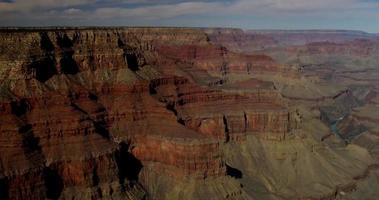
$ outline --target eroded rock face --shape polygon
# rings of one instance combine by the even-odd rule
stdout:
[[[186,29],[75,29],[53,30],[5,30],[1,32],[1,111],[1,190],[5,199],[26,199],[57,198],[68,199],[72,197],[91,198],[122,198],[141,199],[148,195],[149,181],[139,181],[140,170],[146,166],[174,179],[188,178],[201,179],[227,176],[226,167],[220,147],[223,142],[244,140],[246,134],[264,135],[273,132],[275,137],[283,139],[289,130],[289,114],[284,105],[280,105],[280,97],[274,88],[263,89],[243,94],[223,91],[212,87],[223,82],[208,74],[249,73],[276,70],[277,66],[272,58],[263,55],[249,56],[230,52],[223,47],[209,43],[207,35],[202,30]],[[246,103],[250,104],[246,109],[241,106]]]
[[[273,185],[283,183],[281,179],[272,178],[270,174],[279,174],[280,165],[288,166],[297,159],[297,152],[292,152],[291,145],[303,145],[297,149],[316,151],[323,146],[307,135],[319,134],[316,125],[309,130],[301,131],[302,113],[283,97],[277,81],[261,78],[267,76],[284,76],[295,79],[301,77],[303,72],[278,62],[263,52],[248,54],[229,50],[234,44],[232,35],[244,35],[238,30],[231,30],[226,37],[218,30],[159,28],[87,28],[82,29],[0,30],[0,199],[197,199],[205,197],[216,199],[253,199],[251,187],[255,187],[254,179],[262,154],[268,158],[263,163],[277,163],[275,167],[262,170],[268,177],[259,177],[258,187],[263,187],[270,193],[277,193],[290,198],[299,196],[275,191]],[[353,109],[354,103],[375,101],[376,92],[363,90],[354,90],[346,96],[360,96],[364,93],[367,97],[341,100]],[[345,154],[363,158],[364,163],[354,167],[356,173],[370,161],[366,154],[354,149]],[[296,194],[313,197],[315,191],[305,187]],[[307,123],[320,125],[319,116],[307,116]],[[262,45],[278,43],[263,36],[252,39],[263,40]],[[329,165],[326,176],[339,176],[334,167]],[[312,162],[319,163],[330,158],[310,156]],[[338,93],[313,102],[338,98]],[[333,187],[343,181],[338,178],[338,183],[328,181],[328,187]],[[341,125],[341,130],[351,130],[347,123]],[[276,144],[287,151],[283,154],[276,149]],[[240,144],[238,153],[230,149]],[[348,173],[340,177],[347,179],[352,175]],[[345,162],[341,156],[338,161],[345,166]],[[308,194],[303,194],[307,189],[313,191]],[[315,183],[323,182],[315,178]]]

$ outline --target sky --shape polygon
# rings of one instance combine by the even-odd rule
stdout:
[[[221,0],[217,1],[213,0],[0,0],[0,26],[169,26],[192,27],[230,27],[248,29],[331,29],[360,30],[379,34],[379,0]]]

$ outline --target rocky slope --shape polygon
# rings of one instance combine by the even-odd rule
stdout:
[[[327,116],[330,120],[332,115],[357,113],[339,124],[338,129],[355,139],[360,133],[351,134],[350,120],[357,121],[357,125],[361,125],[358,107],[375,101],[375,87],[368,91],[342,84],[341,88],[315,94],[312,90],[308,98],[319,103],[319,107],[310,106],[306,97],[296,99],[285,80],[296,81],[300,93],[304,91],[304,85],[313,85],[316,89],[319,82],[312,82],[305,72],[261,52],[250,54],[231,51],[221,40],[234,44],[228,38],[214,40],[217,29],[157,28],[63,28],[59,29],[5,29],[0,31],[0,195],[2,199],[214,199],[317,199],[334,198],[338,192],[349,191],[356,183],[354,178],[362,175],[376,161],[364,146],[356,144],[345,145],[340,138],[327,137],[332,131],[321,122]],[[335,101],[350,109],[348,113],[341,112],[334,106],[326,112],[321,112]],[[237,34],[243,34],[238,30],[222,30]],[[321,177],[316,171],[320,169],[324,170]]]
[[[244,48],[243,45],[239,45],[239,41],[230,37],[231,32],[220,30],[214,42],[219,41],[235,51],[239,51],[269,55],[278,62],[286,65],[285,69],[291,69],[285,75],[279,74],[252,74],[248,76],[242,75],[228,75],[229,80],[239,81],[251,78],[267,81],[271,81],[291,107],[296,107],[301,110],[305,108],[310,110],[303,112],[301,125],[302,129],[311,127],[306,122],[304,115],[312,113],[330,128],[321,135],[315,137],[334,148],[340,148],[344,146],[358,145],[368,152],[375,163],[369,165],[367,174],[355,178],[354,185],[358,187],[353,191],[347,191],[335,192],[336,196],[330,196],[326,198],[349,199],[375,199],[375,190],[379,189],[378,182],[373,181],[377,175],[376,168],[378,149],[376,114],[378,109],[376,105],[377,94],[378,52],[378,41],[375,35],[361,32],[341,31],[251,31],[239,32],[247,39],[252,35],[261,35],[272,38],[277,44],[267,43],[260,48]],[[255,40],[250,38],[250,42]]]

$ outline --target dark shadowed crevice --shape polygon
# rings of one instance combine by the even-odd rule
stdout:
[[[97,172],[97,167],[96,164],[93,170],[92,176],[92,180],[93,186],[98,186],[100,182],[100,179]]]
[[[57,43],[60,48],[71,48],[73,46],[73,42],[72,41],[67,35],[67,34],[62,35],[64,36],[58,35],[57,36]]]
[[[56,63],[54,51],[54,46],[46,32],[42,32],[41,34],[40,32],[40,46],[43,52],[44,52],[43,56],[38,58],[34,56],[31,57],[31,61],[27,68],[32,71],[36,79],[41,82],[45,82],[53,76],[57,74]]]
[[[19,101],[15,101],[11,103],[11,109],[13,114],[18,117],[19,121],[18,122],[18,134],[21,136],[22,140],[22,148],[26,157],[26,158],[31,164],[36,166],[40,166],[44,165],[45,160],[45,156],[43,155],[41,146],[40,145],[40,139],[34,135],[33,129],[33,125],[29,124],[25,116],[24,115],[30,110],[30,106],[27,100],[23,99]]]
[[[103,198],[103,196],[102,192],[100,188],[98,188],[97,191],[97,197],[99,198]]]
[[[42,55],[31,55],[30,57],[30,61],[31,62],[26,65],[27,73],[29,74],[33,74],[33,77],[37,79],[38,81],[43,82],[47,81],[49,79],[53,76],[57,74],[56,63],[54,51],[54,46],[46,32],[42,32],[41,34],[40,32],[40,47],[43,53]]]
[[[98,99],[97,95],[95,95],[95,94],[90,92],[88,95],[88,98],[93,101],[97,101]]]
[[[107,127],[106,123],[102,121],[98,122],[94,121],[93,122],[95,129],[95,131],[99,134],[104,138],[106,139],[110,139],[110,135],[109,130],[105,127]]]
[[[248,121],[246,112],[244,112],[244,128],[246,132],[248,128]]]
[[[25,126],[22,127],[18,130],[21,131],[27,131],[25,132],[20,132],[21,135],[22,133],[23,139],[23,147],[25,152],[28,153],[32,153],[37,151],[37,152],[41,153],[41,147],[39,143],[40,139],[34,135],[33,130],[31,129],[31,125],[26,125],[26,128],[24,128]],[[27,128],[29,128],[30,126],[30,129]]]
[[[32,125],[28,124],[24,120],[24,125],[20,126],[19,129],[19,134],[21,135],[22,139],[22,148],[26,158],[30,163],[32,166],[39,167],[43,166],[46,160],[45,156],[42,151],[42,148],[40,144],[40,138],[35,136],[32,127]]]
[[[124,48],[125,47],[125,43],[123,42],[121,38],[118,38],[118,42],[117,40],[118,46],[120,48]]]
[[[81,112],[87,115],[89,114],[84,110],[74,103],[69,104],[76,110]],[[70,96],[69,98],[75,98],[71,96]]]
[[[237,179],[241,179],[243,176],[243,175],[241,171],[226,164],[226,169],[227,175]]]
[[[49,199],[58,199],[60,196],[62,192],[64,186],[62,177],[59,175],[57,171],[52,169],[48,167],[46,167],[43,172],[45,185],[46,189],[46,197]]]
[[[124,52],[123,56],[129,69],[133,71],[134,72],[139,70],[139,66],[138,59],[137,55],[133,52],[133,48],[129,47],[123,42],[121,38],[118,38],[118,39],[117,43],[119,48],[121,48]]]
[[[56,64],[55,59],[52,55],[46,55],[46,57],[45,57],[40,60],[38,60],[32,59],[32,62],[26,67],[31,70],[34,71],[35,77],[38,81],[43,82],[45,82],[53,76],[57,74]]]
[[[58,35],[57,38],[57,42],[58,46],[62,49],[62,56],[60,60],[60,62],[61,72],[64,74],[76,74],[79,72],[79,68],[76,62],[73,58],[74,50],[72,49],[73,45],[73,41],[66,35],[68,34],[64,34],[63,36]]]
[[[36,151],[40,152],[41,150],[41,148],[39,144],[39,138],[34,136],[34,135],[31,124],[25,124],[21,126],[20,126],[18,131],[22,136],[22,142],[25,153],[32,153]]]
[[[20,128],[19,126],[18,132],[21,134],[26,134],[31,131],[32,131],[32,125],[30,124],[26,124],[22,125]]]
[[[178,118],[177,122],[182,125],[185,126],[185,122],[182,118]]]
[[[110,188],[109,193],[110,196],[112,196],[114,192],[112,188]]]
[[[120,145],[119,150],[116,156],[117,165],[118,165],[119,172],[118,177],[119,175],[119,181],[122,186],[125,182],[125,179],[129,180],[131,184],[137,183],[139,174],[143,166],[140,160],[137,159],[134,155],[129,152],[129,145],[123,141]]]
[[[151,83],[149,85],[149,94],[152,95],[156,95],[157,93],[155,86]]]
[[[176,108],[175,103],[171,102],[168,102],[166,105],[166,109],[172,112],[177,118],[177,122],[181,125],[185,126],[185,122],[182,118],[178,116],[178,112]]]
[[[185,104],[183,99],[179,99],[177,102],[177,103],[179,106],[183,106]]]
[[[135,54],[127,53],[126,52],[125,56],[128,66],[129,69],[133,71],[134,71],[134,72],[139,70],[138,60],[136,55]]]
[[[0,178],[0,199],[4,200],[8,200],[9,198],[9,187],[8,180],[6,178],[2,178],[1,180]]]
[[[177,111],[175,107],[175,104],[173,103],[167,103],[166,105],[166,109],[174,113],[175,117],[176,116],[178,115]]]
[[[60,60],[60,64],[62,73],[67,74],[77,74],[79,72],[79,68],[75,60],[72,58],[73,52],[65,52],[64,54],[63,52],[63,56]]]
[[[18,101],[12,101],[11,104],[11,110],[12,114],[13,114],[19,117],[23,115],[29,110],[30,110],[30,106],[29,102],[26,99],[22,99]]]
[[[226,139],[225,142],[229,142],[230,138],[229,131],[229,127],[227,121],[227,119],[225,115],[223,115],[224,132],[225,134]]]
[[[41,32],[40,35],[40,43],[42,50],[46,51],[44,52],[50,52],[55,50],[53,49],[55,49],[53,44],[48,35],[46,32]]]

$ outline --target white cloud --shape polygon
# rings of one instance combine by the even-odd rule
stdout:
[[[70,8],[63,11],[65,14],[73,15],[80,14],[82,13],[82,10],[74,8]]]

